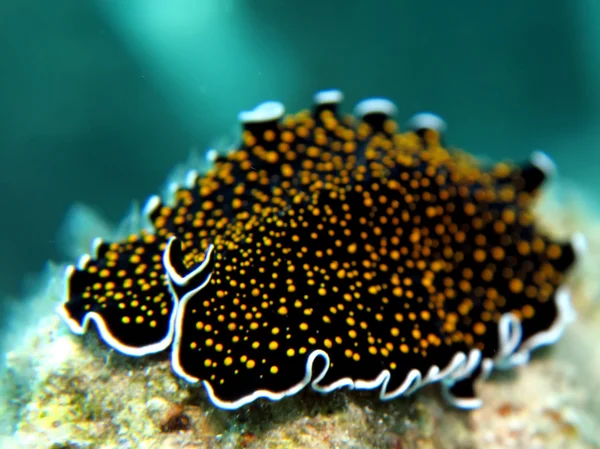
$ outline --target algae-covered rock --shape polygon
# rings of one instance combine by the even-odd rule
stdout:
[[[470,412],[450,408],[439,396],[437,386],[426,388],[409,397],[386,402],[378,401],[376,392],[337,391],[324,397],[309,389],[279,402],[260,400],[235,411],[218,410],[208,401],[202,387],[188,384],[172,373],[168,353],[138,358],[126,357],[108,348],[91,332],[82,338],[71,334],[58,316],[50,312],[62,299],[61,267],[49,268],[41,289],[26,302],[27,320],[16,314],[12,318],[24,324],[13,328],[4,339],[6,351],[2,380],[4,435],[0,440],[1,447],[53,449],[66,448],[390,448],[587,448],[600,447],[600,399],[597,393],[600,389],[600,351],[596,343],[600,337],[599,276],[594,273],[600,265],[600,222],[577,207],[578,201],[565,201],[552,195],[540,203],[537,214],[548,230],[560,237],[579,229],[588,236],[589,251],[571,276],[570,282],[579,316],[556,345],[536,353],[530,363],[510,371],[497,373],[489,380],[478,384],[478,392],[484,403],[483,408]]]

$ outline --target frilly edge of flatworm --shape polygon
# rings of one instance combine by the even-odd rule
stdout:
[[[277,400],[294,394],[308,385],[318,392],[327,393],[342,387],[353,389],[380,389],[380,399],[385,400],[409,394],[430,383],[441,382],[444,395],[452,404],[467,409],[479,407],[481,403],[472,390],[474,379],[487,377],[493,368],[503,369],[526,363],[535,348],[555,342],[574,316],[568,287],[561,282],[552,293],[556,315],[552,323],[524,337],[523,324],[514,312],[503,313],[496,323],[498,335],[489,337],[497,344],[495,353],[486,355],[478,348],[447,353],[444,365],[426,364],[428,356],[419,368],[408,369],[403,381],[392,383],[391,369],[383,369],[377,374],[365,379],[341,376],[332,381],[325,381],[336,360],[331,360],[330,353],[322,348],[305,351],[304,375],[296,382],[276,391],[260,388],[226,401],[217,392],[217,383],[189,372],[182,360],[185,318],[197,309],[203,294],[213,280],[213,267],[220,255],[212,243],[204,244],[192,254],[186,253],[190,248],[178,241],[181,236],[166,227],[172,225],[171,208],[184,201],[201,185],[201,173],[190,169],[181,185],[173,182],[169,187],[170,198],[150,197],[143,208],[148,221],[156,227],[156,235],[146,231],[119,244],[104,243],[100,238],[93,241],[90,254],[82,256],[76,266],[69,266],[65,273],[65,299],[58,311],[75,334],[84,334],[91,321],[95,324],[102,339],[109,345],[126,355],[139,356],[161,351],[171,346],[171,359],[174,372],[189,382],[202,381],[211,401],[220,408],[235,409],[260,398]],[[282,119],[285,111],[281,102],[265,102],[253,110],[240,113],[239,118],[245,129],[247,142],[253,142],[251,130],[263,133],[265,148],[276,138],[277,123]],[[385,98],[375,98],[360,102],[355,109],[355,116],[374,134],[365,134],[367,144],[376,132],[391,136],[395,131],[388,118],[396,112],[396,106]],[[537,150],[532,155],[529,164],[521,168],[520,189],[526,192],[533,192],[556,170],[550,158]],[[407,126],[427,146],[445,131],[446,125],[442,118],[430,113],[420,113],[409,120]],[[343,96],[339,90],[317,92],[314,98],[316,113],[334,113]],[[568,247],[573,259],[585,250],[585,238],[577,233]],[[223,155],[213,151],[206,158],[222,164],[236,154]],[[143,311],[136,316],[110,308],[113,300],[124,310]],[[573,262],[568,255],[556,270],[563,272]],[[133,333],[129,326],[134,321],[145,327]],[[332,118],[324,114],[322,127],[327,130]],[[512,178],[506,176],[497,180],[498,184],[512,182]],[[263,156],[270,164],[275,156],[267,154]],[[72,301],[72,288],[81,297]],[[287,362],[276,358],[275,365]],[[409,332],[411,327],[402,327],[402,332]],[[112,317],[108,322],[102,314]]]
[[[308,355],[304,379],[285,391],[258,390],[249,395],[232,402],[223,401],[217,397],[209,381],[203,380],[202,382],[212,403],[223,409],[234,410],[261,398],[277,401],[296,394],[309,385],[318,393],[329,393],[339,388],[346,387],[351,390],[373,390],[381,387],[379,396],[380,400],[389,400],[402,396],[409,395],[426,385],[441,382],[443,395],[447,402],[461,409],[475,409],[481,407],[482,401],[478,398],[461,398],[453,396],[451,389],[455,383],[471,377],[479,367],[481,369],[472,381],[487,379],[494,369],[507,370],[528,362],[532,351],[540,347],[552,344],[559,340],[567,326],[575,319],[576,315],[571,303],[571,293],[568,287],[563,285],[558,290],[555,296],[558,315],[551,327],[522,342],[521,322],[510,312],[502,316],[499,326],[499,349],[496,357],[482,359],[481,351],[474,349],[467,354],[460,352],[456,353],[449,364],[442,368],[434,364],[424,373],[417,369],[412,369],[400,386],[395,390],[388,393],[387,388],[391,375],[390,370],[384,370],[373,380],[343,378],[329,385],[318,385],[327,373],[330,360],[329,355],[324,350],[315,350]],[[179,364],[179,339],[181,322],[189,299],[202,290],[209,280],[208,276],[204,282],[181,299],[175,322],[175,335],[171,355],[171,359],[174,372],[190,383],[197,383],[200,379],[186,373]],[[313,365],[318,356],[324,360],[324,368],[314,377]],[[585,249],[585,241],[582,234],[577,234],[574,238],[576,248],[581,251]]]
[[[175,313],[171,314],[170,321],[167,333],[163,339],[154,343],[144,346],[133,346],[127,345],[120,341],[110,332],[105,321],[100,314],[94,312],[90,312],[84,315],[81,323],[72,318],[65,306],[66,300],[57,308],[57,312],[63,319],[68,326],[71,332],[77,335],[82,335],[86,333],[91,321],[95,324],[100,337],[109,346],[126,355],[139,357],[160,352],[166,349],[172,344],[175,317]],[[87,254],[81,256],[76,266],[70,265],[66,267],[64,274],[65,294],[65,298],[69,297],[69,290],[70,280],[76,268],[83,267],[91,257]],[[176,309],[178,302],[177,298],[173,296],[174,309]]]

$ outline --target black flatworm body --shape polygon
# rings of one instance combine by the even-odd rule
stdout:
[[[578,235],[570,242],[554,242],[538,231],[531,210],[532,202],[554,165],[539,151],[522,167],[501,163],[486,167],[460,151],[446,149],[440,142],[445,123],[433,114],[420,114],[410,119],[408,132],[400,133],[391,117],[396,107],[386,99],[365,100],[356,107],[355,116],[341,118],[337,110],[342,94],[334,90],[317,93],[313,111],[285,117],[282,104],[271,101],[239,115],[243,126],[241,144],[232,152],[214,157],[214,167],[202,176],[192,170],[167,202],[152,196],[144,209],[151,225],[148,230],[115,244],[95,240],[91,253],[67,270],[67,295],[59,310],[73,331],[82,334],[92,320],[106,343],[123,353],[139,356],[170,348],[173,371],[190,382],[203,381],[212,403],[231,410],[261,397],[277,400],[310,385],[321,393],[340,388],[379,389],[382,400],[408,394],[428,383],[441,382],[446,397],[458,407],[473,408],[481,405],[473,390],[473,381],[496,367],[509,367],[527,362],[531,349],[556,341],[573,315],[563,278],[586,241]]]

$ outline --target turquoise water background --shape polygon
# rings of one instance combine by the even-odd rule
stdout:
[[[542,149],[553,157],[565,177],[572,178],[594,198],[600,161],[600,28],[600,3],[591,0],[505,1],[501,2],[315,1],[102,0],[49,2],[21,0],[0,3],[0,168],[1,215],[0,296],[20,294],[26,274],[39,271],[47,259],[63,260],[56,234],[67,211],[74,202],[86,203],[114,222],[124,214],[133,198],[141,201],[159,189],[173,166],[186,158],[192,148],[222,147],[234,143],[238,132],[236,114],[265,100],[282,100],[289,111],[309,107],[314,91],[334,87],[344,90],[346,110],[363,97],[386,96],[397,102],[401,122],[417,111],[433,110],[449,122],[448,142],[479,155],[495,158],[525,159],[533,149]]]

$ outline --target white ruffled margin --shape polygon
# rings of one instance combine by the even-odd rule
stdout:
[[[115,337],[109,330],[103,317],[96,312],[89,312],[84,315],[81,326],[77,320],[73,319],[65,307],[69,297],[69,292],[70,278],[75,271],[75,266],[70,265],[65,268],[64,277],[65,292],[63,301],[57,308],[57,312],[63,319],[74,334],[83,335],[88,328],[91,321],[95,324],[99,335],[104,342],[121,353],[131,356],[143,356],[163,351],[171,345],[173,338],[175,315],[178,305],[178,301],[176,296],[172,295],[173,307],[173,311],[170,318],[168,331],[164,338],[157,342],[146,346],[138,347],[128,346]],[[86,254],[80,258],[78,265],[79,269],[85,268],[85,264],[90,260],[90,256]]]
[[[522,341],[522,323],[511,311],[502,315],[498,324],[499,349],[494,358],[482,358],[481,350],[473,349],[467,354],[458,351],[444,368],[432,364],[425,374],[415,368],[410,371],[397,389],[388,392],[388,387],[392,374],[389,370],[383,370],[373,379],[356,379],[349,377],[342,378],[328,385],[320,385],[321,380],[326,376],[329,369],[330,359],[328,353],[321,349],[312,351],[308,356],[303,379],[298,383],[283,391],[258,390],[234,401],[223,401],[215,393],[210,381],[204,379],[202,382],[212,403],[218,407],[230,410],[236,409],[261,398],[277,401],[285,397],[294,395],[310,384],[311,388],[320,393],[328,393],[343,387],[353,390],[370,390],[380,388],[379,399],[386,400],[409,395],[426,385],[438,382],[442,382],[442,394],[450,404],[463,409],[476,409],[482,405],[481,399],[455,397],[451,392],[451,387],[461,380],[469,378],[481,366],[478,378],[486,379],[494,368],[505,370],[528,363],[532,351],[539,347],[555,343],[562,335],[566,327],[574,320],[576,315],[571,303],[571,293],[568,287],[564,285],[558,288],[554,297],[557,315],[555,320],[549,328]],[[181,365],[179,357],[183,330],[182,326],[188,302],[210,282],[211,273],[208,273],[202,284],[186,293],[180,300],[176,313],[174,339],[171,349],[171,361],[174,372],[190,383],[199,383],[200,379],[187,373]],[[187,284],[192,277],[204,270],[212,253],[209,248],[208,256],[197,269],[183,277],[167,269],[168,278],[178,279],[177,285]],[[313,366],[318,356],[323,359],[324,367],[320,372],[313,373]],[[579,233],[573,239],[576,252],[580,252],[584,247],[579,243],[583,238]],[[165,251],[165,261],[169,257],[167,253],[170,244]],[[170,263],[164,263],[166,267],[171,267]]]

